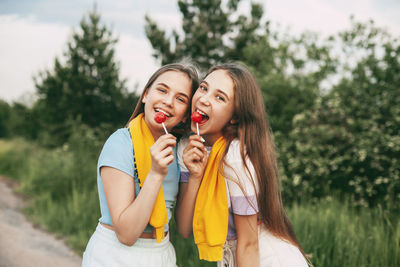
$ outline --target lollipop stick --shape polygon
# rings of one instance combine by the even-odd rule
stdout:
[[[163,122],[162,124],[163,128],[166,134],[168,134],[168,132]]]
[[[203,137],[201,136],[200,136],[199,132],[199,128],[198,123],[196,123],[197,133],[197,135],[199,135],[201,139],[201,140],[204,144],[205,141]]]

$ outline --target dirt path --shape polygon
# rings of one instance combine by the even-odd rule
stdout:
[[[62,241],[56,239],[53,235],[33,227],[32,223],[30,223],[20,211],[24,204],[22,198],[13,193],[12,187],[13,183],[9,180],[0,176],[0,267],[28,267],[45,266],[68,267],[81,266],[81,258],[73,253]]]

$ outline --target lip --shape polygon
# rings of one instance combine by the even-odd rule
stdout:
[[[203,116],[205,116],[209,117],[207,113],[202,110],[198,108],[195,108],[194,112],[195,111],[199,113]]]
[[[202,110],[198,108],[195,108],[194,111],[200,113],[202,115],[203,119],[198,123],[199,125],[200,126],[201,126],[208,122],[210,118],[208,114],[209,113],[207,113]]]
[[[159,112],[161,112],[165,114],[167,118],[173,117],[172,116],[172,114],[171,113],[164,110],[165,109],[155,107],[154,110],[156,113]]]

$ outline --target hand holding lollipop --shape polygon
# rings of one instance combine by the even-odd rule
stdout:
[[[164,124],[164,123],[166,120],[166,115],[162,112],[157,112],[154,118],[154,119],[157,123],[161,123],[166,134],[168,134],[168,132]]]

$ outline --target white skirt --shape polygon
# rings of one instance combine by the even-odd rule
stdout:
[[[307,267],[308,265],[305,259],[298,248],[290,243],[286,241],[276,237],[269,232],[264,226],[260,225],[258,228],[259,250],[260,262],[260,267]],[[217,263],[217,267],[236,267],[236,244],[237,244],[236,240],[228,240],[225,244],[223,250],[223,260]]]
[[[139,238],[133,246],[127,246],[119,242],[115,232],[103,226],[99,223],[94,233],[90,239],[83,255],[82,267],[107,267],[111,266],[138,267],[176,267],[176,259],[175,250],[169,240],[169,234],[158,244],[155,239],[149,239]]]
[[[268,231],[264,226],[260,225],[259,228],[259,236],[258,234],[259,241],[260,263],[260,267],[307,267],[308,265],[304,257],[298,248],[289,242],[281,239],[275,236]]]

